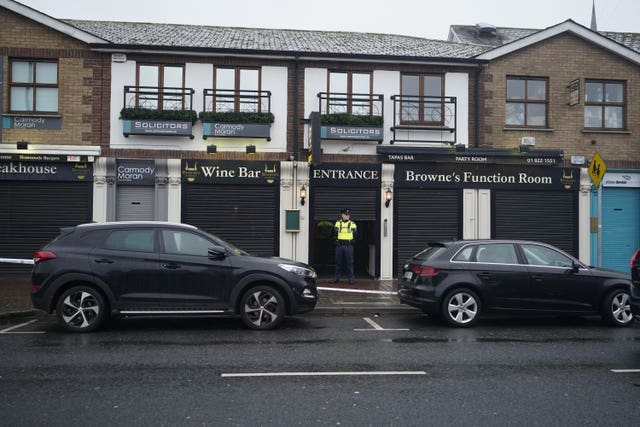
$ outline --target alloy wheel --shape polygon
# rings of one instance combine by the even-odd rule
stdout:
[[[466,325],[474,321],[478,314],[479,306],[475,296],[465,292],[456,292],[447,301],[447,310],[448,318],[453,323],[457,325]]]
[[[614,319],[620,324],[626,324],[630,323],[633,319],[633,315],[631,311],[630,300],[630,296],[625,292],[622,292],[615,294],[611,301],[611,313]]]
[[[282,297],[274,290],[268,287],[252,289],[243,299],[242,306],[242,315],[243,319],[248,326],[255,329],[272,329],[280,323],[283,317],[283,306]]]

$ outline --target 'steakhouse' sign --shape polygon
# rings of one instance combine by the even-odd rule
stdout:
[[[258,184],[271,185],[279,182],[280,170],[279,162],[275,161],[253,161],[249,162],[241,161],[219,161],[200,159],[182,160],[182,179],[183,183],[212,183],[235,184]]]
[[[17,161],[0,161],[0,180],[33,180],[62,181],[86,181],[88,182],[93,180],[93,164],[89,162],[55,162],[41,161],[37,162]]]
[[[503,165],[495,165],[457,164],[395,164],[395,185],[406,187],[441,188],[475,188],[498,189],[573,191],[579,189],[580,173],[579,168],[558,168]]]
[[[328,163],[311,167],[311,181],[314,186],[357,186],[362,187],[379,186],[381,177],[381,164],[376,164],[333,163]]]

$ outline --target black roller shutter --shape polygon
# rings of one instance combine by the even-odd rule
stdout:
[[[277,241],[279,226],[277,195],[277,187],[270,186],[232,185],[204,185],[193,184],[183,186],[182,222],[196,226],[221,238],[252,254],[268,256],[275,256],[278,252]]]
[[[92,221],[92,182],[49,182],[27,181],[2,181],[0,185],[0,252],[0,258],[32,259],[34,252],[59,234],[59,228]],[[0,263],[0,277],[30,276],[31,266]]]
[[[425,248],[428,242],[433,241],[457,239],[461,237],[460,214],[459,204],[460,198],[458,190],[431,189],[397,188],[395,196],[395,252],[395,277],[399,275],[405,262],[419,251]]]
[[[338,187],[317,187],[312,189],[314,216],[314,220],[334,220],[338,218],[341,210],[346,208],[350,209],[352,217],[355,221],[377,221],[376,209],[378,205],[378,188]]]
[[[493,191],[493,237],[497,239],[519,239],[541,241],[555,246],[577,256],[578,254],[577,192],[513,191]]]

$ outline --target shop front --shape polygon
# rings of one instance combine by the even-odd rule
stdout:
[[[279,255],[279,205],[280,161],[220,161],[196,159],[183,161],[181,166],[182,176],[181,192],[182,196],[181,218],[182,222],[199,227],[254,255],[275,256]]]
[[[0,159],[0,233],[0,258],[31,259],[35,251],[59,234],[60,228],[92,221],[93,156],[79,156],[8,154],[1,154]],[[31,265],[0,263],[0,278],[9,277],[25,277],[30,275]]]
[[[357,277],[378,277],[380,273],[380,243],[379,228],[381,172],[381,164],[327,163],[310,167],[310,178],[311,200],[310,211],[309,262],[316,270],[320,276],[327,277],[335,273],[334,246],[332,235],[333,226],[340,217],[341,210],[348,208],[351,212],[351,219],[357,224],[358,235],[354,250],[354,270]]]
[[[580,170],[575,168],[546,167],[506,164],[438,163],[397,163],[395,167],[394,228],[394,276],[398,275],[407,259],[424,248],[428,242],[442,240],[480,238],[537,240],[552,244],[577,256],[578,252],[578,194],[580,179]]]

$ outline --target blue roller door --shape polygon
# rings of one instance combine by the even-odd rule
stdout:
[[[602,191],[602,216],[601,220],[602,228],[602,267],[627,272],[629,271],[629,261],[631,256],[640,246],[640,189],[608,187]]]

